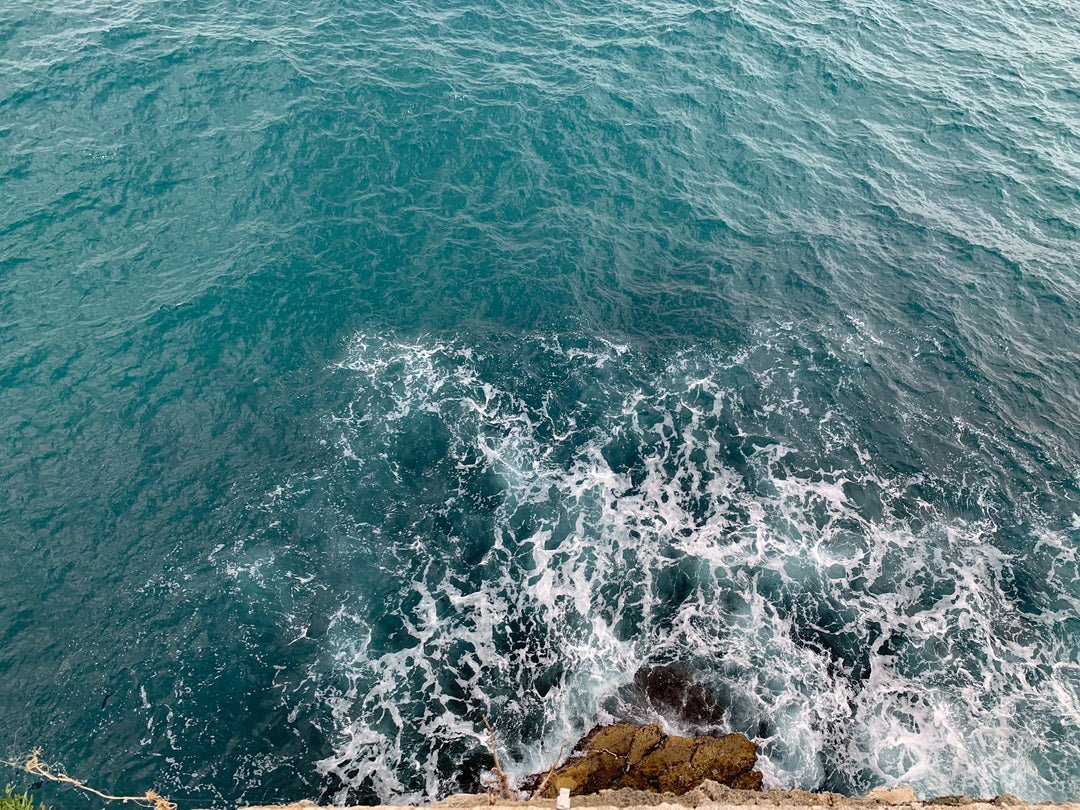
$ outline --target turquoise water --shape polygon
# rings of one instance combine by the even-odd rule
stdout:
[[[767,785],[861,792],[877,784],[909,783],[922,795],[1015,793],[1032,802],[1080,794],[1080,7],[1065,0],[735,0],[680,2],[633,0],[206,2],[13,2],[0,7],[0,752],[8,759],[41,745],[45,758],[109,791],[140,792],[153,785],[188,808],[311,797],[334,803],[427,799],[476,787],[489,764],[482,715],[491,716],[513,773],[538,769],[598,719],[660,720],[620,698],[639,666],[672,661],[691,669],[726,705],[725,727],[759,741]],[[68,808],[89,804],[45,785],[38,794]]]

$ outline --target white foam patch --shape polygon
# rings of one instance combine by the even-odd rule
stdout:
[[[329,417],[342,466],[329,472],[372,514],[354,515],[338,554],[354,553],[378,573],[355,586],[330,624],[321,698],[331,707],[341,741],[319,769],[340,781],[336,802],[365,789],[384,802],[422,802],[461,786],[446,774],[471,756],[474,770],[487,766],[481,712],[495,720],[508,762],[519,775],[547,767],[560,747],[621,708],[614,696],[644,662],[688,661],[728,704],[726,727],[757,739],[768,786],[863,790],[875,784],[909,783],[922,795],[1015,793],[1029,800],[1061,799],[1080,786],[1080,692],[1076,526],[1033,532],[1028,549],[1009,548],[990,513],[973,522],[950,516],[919,494],[925,481],[876,467],[874,448],[859,446],[851,418],[835,403],[826,408],[799,386],[814,370],[792,356],[783,333],[736,357],[685,351],[656,371],[626,346],[535,337],[513,359],[438,340],[410,343],[360,336],[340,370],[354,378],[358,393],[348,408]],[[236,569],[262,578],[275,560],[263,556]],[[292,579],[307,582],[294,564]]]

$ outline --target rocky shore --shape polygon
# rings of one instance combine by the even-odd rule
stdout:
[[[710,810],[730,810],[749,807],[781,807],[787,810],[823,810],[830,807],[859,808],[867,810],[939,810],[945,806],[962,806],[967,810],[999,810],[1003,807],[1052,807],[1064,810],[1080,810],[1080,803],[1071,803],[1030,805],[1008,794],[989,800],[960,796],[939,797],[925,801],[917,801],[912,790],[906,787],[878,788],[862,797],[850,797],[837,794],[778,790],[750,791],[730,789],[707,780],[698,788],[680,796],[635,790],[626,788],[571,798],[571,810],[586,808],[593,810],[675,810],[698,808]],[[488,794],[463,794],[449,797],[430,806],[435,810],[555,810],[556,799],[539,799],[523,801],[494,800]],[[317,806],[314,802],[303,801],[291,804],[268,807],[250,807],[245,810],[312,810]],[[345,808],[345,810],[413,810],[413,806],[384,805],[373,808]]]
[[[622,723],[592,729],[578,744],[570,760],[550,773],[534,775],[522,786],[527,794],[553,799],[564,788],[573,796],[623,789],[680,795],[698,787],[706,780],[731,788],[753,791],[762,789],[762,775],[753,769],[757,760],[755,744],[742,735],[683,737],[664,734],[661,725],[655,724],[641,726]]]
[[[636,810],[685,810],[692,807],[713,810],[752,807],[781,807],[793,810],[821,810],[827,807],[926,810],[963,806],[967,810],[998,810],[1004,807],[1031,807],[1011,793],[988,798],[943,796],[919,800],[912,787],[882,785],[859,797],[826,792],[762,789],[762,774],[756,770],[757,745],[742,734],[719,734],[722,708],[713,693],[678,666],[662,665],[642,668],[626,688],[625,701],[655,715],[678,719],[681,725],[698,727],[706,732],[696,736],[668,735],[660,724],[616,723],[595,727],[576,743],[567,760],[556,764],[548,771],[527,776],[512,791],[494,756],[496,780],[490,793],[458,794],[429,805],[436,810],[574,810],[578,808]],[[274,807],[251,807],[246,810],[312,810],[316,803],[306,801]],[[1080,810],[1080,803],[1035,805]],[[389,804],[376,810],[407,810]]]
[[[942,796],[920,801],[910,786],[877,787],[861,797],[797,790],[762,790],[760,773],[752,769],[756,762],[756,745],[742,735],[680,737],[664,734],[659,725],[637,726],[623,723],[595,728],[581,740],[567,762],[545,774],[532,775],[515,793],[533,798],[514,800],[491,793],[454,795],[428,806],[435,810],[566,810],[568,797],[569,809],[612,810],[686,810],[691,807],[712,810],[752,807],[782,807],[788,810],[821,810],[832,807],[871,810],[940,810],[945,807],[962,807],[966,810],[999,810],[1004,807],[1032,807],[1011,793],[988,798]],[[312,810],[318,806],[308,800],[288,805],[250,807],[245,810]],[[1079,803],[1033,805],[1080,810]],[[384,805],[375,810],[413,810],[402,806]]]

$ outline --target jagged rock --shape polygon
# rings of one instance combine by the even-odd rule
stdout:
[[[704,736],[691,738],[665,735],[659,725],[638,726],[622,723],[595,729],[583,738],[576,749],[582,752],[557,769],[546,786],[543,797],[554,797],[561,788],[568,788],[573,796],[623,788],[681,795],[699,786],[706,780],[742,790],[761,790],[762,775],[752,769],[756,763],[756,745],[741,734],[730,734],[723,737]]]
[[[1025,804],[1022,800],[1012,794],[1004,793],[994,797],[993,804],[997,806],[1021,806]]]
[[[869,791],[863,798],[868,801],[873,801],[881,803],[893,805],[914,803],[918,801],[917,796],[912,788],[908,786],[901,786],[891,787],[880,786]]]

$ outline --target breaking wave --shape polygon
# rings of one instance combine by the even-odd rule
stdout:
[[[356,338],[335,373],[352,378],[354,395],[324,422],[336,462],[288,491],[320,490],[337,529],[308,574],[291,567],[298,593],[333,591],[335,607],[320,629],[322,657],[311,677],[340,741],[320,766],[334,801],[419,801],[474,788],[489,765],[481,715],[490,715],[517,774],[538,770],[599,719],[659,720],[671,731],[691,731],[672,718],[655,717],[619,696],[637,669],[650,662],[680,662],[722,697],[726,728],[757,740],[767,785],[858,792],[880,783],[909,783],[922,795],[1015,793],[1030,799],[1064,799],[1080,788],[1080,667],[1077,660],[1080,593],[1076,555],[1080,526],[1017,503],[1007,508],[992,495],[992,457],[973,452],[939,471],[903,470],[904,447],[872,447],[866,416],[901,419],[911,433],[956,432],[955,420],[863,401],[865,370],[842,354],[798,342],[792,330],[780,330],[735,353],[701,347],[660,349],[589,338],[525,335],[508,352],[499,340]],[[278,492],[266,508],[272,515],[288,508],[289,494]]]

